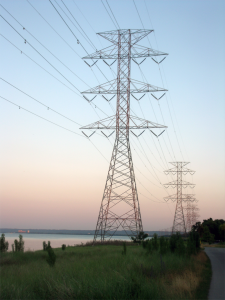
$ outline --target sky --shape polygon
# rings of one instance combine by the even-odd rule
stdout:
[[[165,189],[162,185],[175,179],[165,175],[164,171],[173,166],[168,163],[175,161],[189,162],[187,167],[197,172],[193,175],[186,175],[184,180],[192,182],[196,185],[194,189],[185,189],[184,193],[195,193],[201,221],[208,218],[225,219],[225,163],[224,159],[225,147],[225,57],[225,2],[217,0],[166,1],[135,0],[136,8],[133,0],[107,0],[118,24],[114,20],[106,0],[82,0],[64,1],[72,15],[67,11],[62,1],[58,0],[45,1],[29,0],[0,0],[1,17],[0,22],[0,78],[0,227],[14,228],[77,229],[95,229],[111,156],[115,133],[108,140],[100,132],[87,139],[79,128],[114,114],[116,105],[115,98],[111,100],[110,104],[99,95],[90,103],[84,99],[81,92],[115,78],[117,67],[116,61],[110,68],[100,60],[91,68],[81,58],[112,44],[95,33],[113,30],[118,26],[123,29],[155,29],[150,35],[138,43],[169,54],[161,64],[156,64],[151,58],[147,58],[139,67],[133,61],[131,67],[131,78],[169,89],[166,95],[159,101],[146,94],[139,102],[131,97],[131,110],[140,117],[169,127],[158,139],[147,130],[138,138],[130,134],[131,148],[144,230],[161,230],[172,226],[176,203],[166,203],[163,198],[176,192],[174,189]],[[62,21],[55,7],[69,26]],[[93,95],[87,95],[91,101]]]

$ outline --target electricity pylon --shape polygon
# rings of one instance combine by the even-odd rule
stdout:
[[[199,209],[198,207],[197,209],[197,205],[193,202],[197,202],[197,200],[196,199],[192,199],[192,201],[187,201],[185,206],[184,209],[186,212],[185,218],[186,222],[186,229],[187,231],[191,231],[192,225],[195,225],[199,218],[199,213],[198,215]]]
[[[182,202],[186,202],[190,203],[196,201],[193,194],[183,194],[183,188],[185,188],[189,187],[194,188],[195,185],[191,183],[185,181],[184,182],[182,176],[188,174],[188,173],[193,175],[196,172],[186,168],[183,168],[189,163],[187,162],[172,162],[170,163],[176,167],[165,171],[163,172],[167,175],[170,173],[177,176],[177,179],[164,185],[166,188],[171,187],[172,187],[177,189],[177,193],[164,198],[167,201],[171,200],[171,201],[175,202],[176,200],[176,206],[173,224],[172,231],[172,235],[176,232],[185,233],[186,235],[186,230],[185,221]]]
[[[94,242],[99,238],[103,241],[112,237],[119,228],[125,231],[128,236],[137,236],[139,232],[143,230],[140,208],[130,147],[129,134],[130,129],[165,128],[167,127],[136,117],[130,115],[130,94],[136,93],[157,92],[162,92],[167,90],[135,80],[130,79],[131,69],[131,59],[135,60],[140,57],[144,58],[154,56],[166,55],[168,54],[138,45],[136,43],[154,30],[117,30],[99,33],[97,34],[110,41],[113,45],[85,57],[83,59],[91,59],[95,64],[94,60],[101,59],[106,63],[105,59],[117,60],[117,78],[83,92],[87,94],[117,94],[116,115],[103,119],[80,129],[108,129],[116,131],[116,136],[102,200],[96,227]],[[107,64],[109,66],[113,63]]]

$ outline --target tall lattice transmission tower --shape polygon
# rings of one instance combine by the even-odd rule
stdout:
[[[164,171],[167,176],[169,174],[176,175],[177,179],[164,185],[166,188],[171,187],[176,188],[177,190],[176,194],[163,198],[167,201],[171,200],[171,201],[175,202],[176,200],[176,206],[173,224],[172,230],[172,234],[176,232],[185,233],[186,235],[186,228],[183,207],[183,202],[186,202],[191,203],[196,201],[193,194],[183,194],[183,188],[185,188],[189,187],[194,188],[195,185],[191,183],[187,182],[183,180],[183,175],[190,174],[192,175],[196,172],[186,168],[184,167],[189,163],[187,162],[171,162],[171,163],[174,167],[174,168]],[[192,212],[188,210],[188,214]]]
[[[94,241],[99,238],[103,241],[112,237],[120,227],[128,236],[136,236],[143,228],[137,190],[130,146],[129,135],[130,130],[137,129],[166,128],[166,126],[161,125],[130,115],[130,95],[135,93],[158,92],[163,92],[168,90],[145,83],[131,79],[131,59],[137,63],[136,59],[155,56],[168,55],[165,53],[141,46],[136,43],[154,30],[117,30],[97,33],[102,37],[114,44],[110,46],[85,57],[83,59],[91,59],[94,63],[94,60],[101,59],[105,61],[106,59],[117,60],[117,78],[83,92],[86,94],[114,94],[117,96],[116,105],[116,115],[103,119],[80,129],[104,129],[116,131],[116,136],[102,200],[101,204],[95,232]]]

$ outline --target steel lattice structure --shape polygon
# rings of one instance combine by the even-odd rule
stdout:
[[[183,202],[190,203],[192,203],[196,201],[193,194],[183,194],[183,188],[185,188],[189,187],[194,188],[195,185],[191,183],[184,181],[182,177],[188,173],[193,175],[196,172],[186,168],[184,167],[189,163],[187,162],[171,162],[171,164],[175,166],[174,168],[164,171],[167,176],[170,173],[177,176],[177,179],[174,181],[163,185],[167,188],[172,187],[177,189],[177,193],[164,198],[167,201],[171,200],[171,201],[175,202],[176,200],[176,206],[173,224],[172,231],[172,235],[176,232],[184,233],[186,234],[187,229],[185,225],[185,219],[183,209]],[[191,213],[189,209],[187,210],[189,215]],[[190,217],[188,214],[188,218],[190,221]],[[187,225],[190,226],[190,224]]]
[[[137,45],[137,42],[153,31],[151,30],[129,30],[117,30],[100,33],[97,33],[114,44],[112,46],[96,52],[83,58],[84,59],[117,59],[117,78],[83,92],[87,94],[116,94],[117,98],[116,115],[83,127],[80,129],[113,129],[117,132],[109,168],[95,232],[94,241],[99,238],[103,241],[112,237],[119,228],[125,231],[128,236],[136,236],[143,228],[137,190],[130,146],[129,135],[130,129],[166,128],[166,126],[161,125],[135,117],[130,115],[130,93],[136,93],[166,91],[165,89],[141,82],[130,78],[131,70],[131,58],[146,57],[164,55],[168,54]]]

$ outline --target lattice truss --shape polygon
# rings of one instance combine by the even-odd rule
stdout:
[[[189,174],[193,175],[195,172],[185,167],[189,162],[171,162],[174,168],[164,171],[166,175],[170,174],[176,176],[176,180],[163,185],[167,188],[169,187],[176,188],[176,194],[174,194],[164,198],[165,201],[171,201],[176,202],[176,206],[173,224],[172,230],[172,234],[177,232],[184,233],[190,230],[191,226],[191,209],[192,203],[196,202],[196,199],[194,198],[194,194],[183,194],[183,189],[189,187],[194,189],[195,185],[183,180],[183,175]],[[184,213],[183,202],[187,204],[186,209],[185,207],[186,213],[186,218]],[[186,219],[186,223],[185,220]]]
[[[198,222],[200,217],[199,212],[199,208],[198,208],[196,203],[194,203],[198,201],[196,200],[194,201],[187,201],[185,207],[184,205],[185,216],[186,228],[188,232],[191,231],[193,225],[195,225],[197,221]]]
[[[118,229],[124,230],[128,236],[137,236],[139,232],[143,230],[140,208],[138,197],[129,139],[129,133],[130,129],[167,128],[165,126],[130,115],[130,94],[135,93],[167,91],[163,88],[158,87],[135,80],[131,80],[130,76],[131,70],[131,59],[142,57],[147,57],[163,55],[164,56],[168,54],[137,45],[136,43],[153,31],[151,30],[115,30],[113,31],[99,33],[99,35],[112,42],[112,46],[96,52],[83,58],[85,60],[89,59],[93,60],[98,59],[112,59],[117,60],[117,78],[98,86],[83,92],[83,94],[112,94],[116,95],[116,115],[98,121],[83,127],[80,129],[112,129],[116,131],[116,136],[109,168],[99,214],[96,227],[94,241],[99,238],[103,241],[107,239],[111,239]]]

